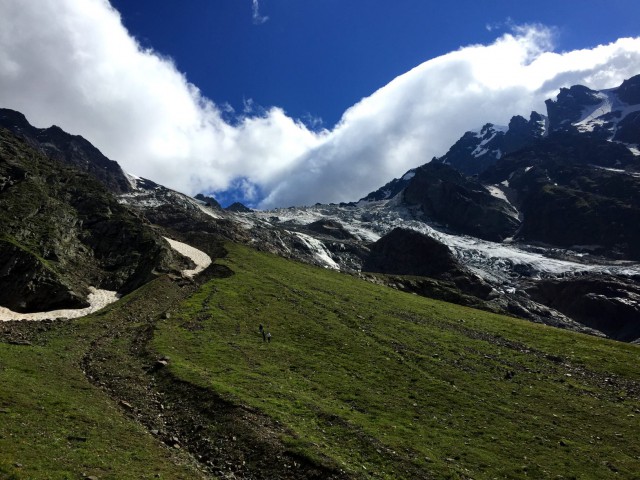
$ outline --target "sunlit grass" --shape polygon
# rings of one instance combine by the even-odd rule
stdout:
[[[212,281],[182,305],[179,315],[161,326],[154,341],[155,348],[171,356],[173,371],[179,376],[212,389],[236,401],[256,407],[287,425],[292,430],[291,447],[313,456],[321,452],[352,472],[371,473],[387,478],[412,478],[432,472],[438,478],[521,478],[526,475],[535,478],[606,478],[616,472],[629,478],[640,470],[640,444],[637,440],[640,412],[637,388],[639,347],[577,334],[415,296],[370,284],[346,275],[280,259],[231,244],[229,257],[222,262],[236,273],[231,277]],[[261,322],[273,335],[272,343],[265,343],[257,330]]]

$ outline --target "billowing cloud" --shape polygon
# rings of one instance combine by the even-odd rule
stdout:
[[[553,51],[553,32],[542,26],[519,27],[488,45],[472,45],[428,61],[405,73],[347,110],[338,125],[331,131],[311,131],[303,122],[289,117],[277,106],[256,114],[250,107],[232,124],[227,123],[229,105],[216,106],[177,70],[171,60],[140,46],[123,27],[118,12],[105,0],[40,0],[36,2],[0,0],[0,106],[21,110],[32,123],[42,127],[56,124],[70,132],[82,135],[129,171],[190,194],[236,189],[264,207],[357,199],[403,172],[442,154],[460,135],[489,121],[506,124],[513,114],[527,115],[533,108],[543,112],[543,100],[556,94],[559,87],[580,83],[595,88],[611,87],[640,72],[640,39],[622,39],[595,48],[559,53]]]
[[[271,188],[264,205],[284,205],[357,199],[410,169],[443,154],[465,131],[477,128],[488,122],[506,125],[514,114],[528,116],[532,109],[545,113],[544,100],[555,96],[560,87],[583,84],[595,89],[611,87],[640,72],[640,39],[620,39],[608,45],[562,53],[551,52],[553,35],[551,30],[541,26],[517,27],[513,34],[504,35],[490,45],[472,45],[428,61],[402,75],[346,111],[339,124],[319,145],[308,152],[296,163],[301,167]]]

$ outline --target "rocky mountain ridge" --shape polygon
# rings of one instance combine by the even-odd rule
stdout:
[[[578,127],[602,120],[602,116],[578,117],[580,125],[557,120],[563,108],[575,117],[576,106],[594,108],[604,102],[601,94],[579,88],[560,93],[552,121],[534,112],[528,120],[516,116],[505,131],[488,124],[477,134],[465,134],[450,151],[449,157],[415,168],[358,202],[260,211],[241,208],[221,209],[213,197],[184,195],[149,180],[124,174],[126,188],[118,181],[110,188],[120,206],[138,219],[165,230],[222,237],[287,257],[342,271],[403,290],[575,330],[630,341],[640,339],[640,298],[637,288],[640,277],[638,230],[639,162],[633,147],[594,131]],[[609,93],[629,105],[635,100],[636,76]],[[463,165],[464,154],[477,161],[477,175],[471,176],[454,169],[454,157]],[[617,117],[618,125],[636,110],[630,107]],[[576,297],[571,303],[562,300],[569,292]],[[603,317],[594,320],[592,312],[603,312]],[[551,124],[565,127],[549,131]]]
[[[549,99],[545,102],[547,110],[546,115],[533,111],[528,120],[519,115],[513,116],[508,126],[500,126],[488,123],[476,131],[465,132],[459,140],[455,142],[444,156],[432,158],[433,162],[446,164],[467,175],[477,175],[493,165],[504,156],[532,146],[553,132],[579,133],[624,145],[635,155],[640,155],[640,74],[624,81],[619,87],[597,91],[579,85],[561,89],[555,100]],[[370,201],[391,198],[404,189],[413,176],[414,168],[398,179],[394,179],[384,186],[362,198]]]
[[[33,147],[32,139],[18,137],[8,130],[0,128],[0,247],[0,305],[19,313],[86,307],[89,286],[124,293],[132,291],[156,276],[158,272],[169,272],[177,263],[174,255],[159,233],[141,216],[121,205],[116,198],[93,173],[91,168],[81,170],[63,156],[48,157],[44,151],[62,151],[54,144],[42,149]],[[60,134],[63,143],[68,140],[68,134]]]
[[[130,184],[123,170],[117,162],[106,157],[94,146],[90,142],[78,135],[71,135],[55,125],[48,128],[37,128],[31,125],[22,113],[8,109],[0,108],[0,127],[5,128],[23,140],[31,147],[49,158],[77,168],[89,174],[100,182],[109,190],[117,194],[124,193],[130,191]]]

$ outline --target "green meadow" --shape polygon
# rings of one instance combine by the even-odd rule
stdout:
[[[52,479],[231,478],[211,466],[250,431],[252,439],[280,444],[290,456],[344,477],[400,479],[434,478],[469,479],[519,478],[634,479],[640,471],[640,347],[586,336],[396,291],[344,274],[294,262],[229,243],[227,256],[216,261],[220,270],[234,273],[189,287],[163,276],[104,310],[82,319],[48,324],[23,324],[0,328],[0,479]],[[193,439],[208,436],[221,448],[205,456]],[[242,446],[253,478],[276,478],[249,464],[251,444]],[[241,413],[203,415],[210,398],[214,408],[237,409]],[[179,416],[198,418],[196,430],[184,427],[190,422]],[[258,324],[272,334],[271,342],[264,342]]]

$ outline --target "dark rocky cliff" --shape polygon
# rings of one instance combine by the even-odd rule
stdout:
[[[520,223],[517,217],[517,212],[506,201],[492,196],[486,188],[476,180],[466,177],[454,169],[446,165],[432,162],[417,169],[415,177],[410,181],[403,194],[403,199],[407,204],[420,206],[425,215],[459,232],[489,240],[500,241],[514,234]]]
[[[35,149],[25,140],[4,129],[0,129],[0,305],[22,312],[81,307],[86,305],[85,299],[90,286],[127,293],[154,277],[156,272],[169,269],[174,255],[159,234],[142,218],[120,204],[108,189],[88,173],[46,157],[43,152]]]
[[[51,127],[42,129],[34,127],[30,124],[22,113],[8,109],[0,109],[0,126],[5,128],[21,138],[34,149],[40,152],[50,159],[75,167],[90,174],[112,192],[117,194],[130,191],[131,186],[119,164],[105,156],[87,140],[78,135],[71,135],[55,125]]]
[[[557,132],[528,149],[506,156],[481,175],[481,179],[487,183],[507,182],[516,199],[524,220],[517,236],[521,240],[542,242],[563,247],[588,246],[603,254],[620,258],[640,259],[640,176],[636,171],[640,165],[640,160],[622,145],[591,137],[569,132]]]

